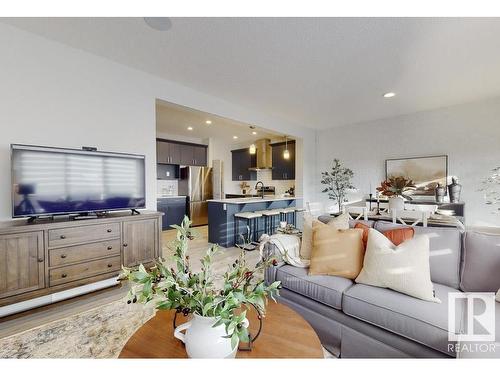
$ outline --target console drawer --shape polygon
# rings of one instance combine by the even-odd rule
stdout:
[[[121,268],[121,256],[114,256],[108,258],[96,260],[69,266],[66,266],[49,270],[49,280],[50,286],[53,286],[89,277],[114,271],[118,274],[118,273]]]
[[[56,229],[52,229],[48,231],[48,237],[49,247],[60,247],[103,240],[107,239],[120,237],[120,223],[107,223],[109,224],[89,225]]]
[[[104,241],[68,247],[57,248],[49,250],[49,267],[60,266],[68,264],[75,263],[97,258],[108,257],[112,255],[120,255],[120,240],[118,239]]]

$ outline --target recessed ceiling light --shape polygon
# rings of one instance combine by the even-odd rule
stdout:
[[[256,131],[252,131],[252,135],[257,135],[257,132]]]
[[[146,24],[150,27],[155,30],[162,31],[166,31],[170,29],[172,25],[170,18],[166,17],[144,17],[144,20]]]
[[[393,92],[388,92],[384,94],[383,97],[386,98],[391,98],[397,95]]]
[[[233,136],[233,139],[238,139],[238,136]]]
[[[193,129],[194,128],[190,126],[186,128],[188,129],[186,130],[192,131]]]
[[[206,124],[208,125],[212,124],[212,121],[210,120],[206,120]]]

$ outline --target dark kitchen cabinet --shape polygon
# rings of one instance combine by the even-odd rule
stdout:
[[[183,144],[181,147],[181,164],[191,166],[207,166],[207,147],[200,145],[194,145]]]
[[[157,164],[170,164],[192,166],[207,166],[207,146],[203,145],[199,145],[182,142],[180,142],[157,139]]]
[[[193,146],[194,150],[194,165],[197,166],[207,166],[207,148],[203,146]]]
[[[181,160],[181,151],[180,144],[161,140],[157,140],[156,145],[157,143],[157,164],[180,164]]]
[[[180,164],[181,156],[181,146],[180,144],[171,142],[170,145],[170,164]]]
[[[169,145],[171,145],[167,142],[159,141],[156,142],[157,156],[157,163],[160,164],[168,164],[169,162]]]
[[[273,167],[272,172],[272,180],[295,180],[295,142],[291,141],[286,146],[285,143],[272,144],[272,163]],[[288,149],[290,155],[289,159],[284,159],[283,154],[286,148]]]
[[[186,197],[170,197],[168,198],[159,198],[157,201],[157,210],[164,213],[162,220],[162,230],[166,230],[171,229],[171,225],[180,225],[184,217],[187,213],[187,204]]]
[[[248,169],[256,166],[256,156],[254,153],[253,155],[249,153],[249,148],[244,148],[246,149],[232,150],[232,180],[235,181],[256,180],[256,171],[251,171]]]

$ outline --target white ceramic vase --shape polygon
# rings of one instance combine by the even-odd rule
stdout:
[[[405,202],[404,198],[397,196],[392,196],[391,198],[390,196],[388,200],[389,204],[389,210],[390,212],[394,212],[394,210],[399,211],[400,211],[404,210],[405,206]]]
[[[231,339],[222,336],[227,336],[224,324],[213,327],[217,319],[212,317],[203,317],[197,314],[193,314],[192,319],[176,328],[174,332],[175,337],[185,343],[187,353],[189,358],[234,358],[237,351],[237,346],[233,349],[231,346]],[[248,328],[249,322],[245,318],[243,325]],[[181,331],[186,331],[185,335]]]

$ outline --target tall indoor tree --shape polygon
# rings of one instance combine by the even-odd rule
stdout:
[[[355,189],[355,187],[351,181],[354,175],[352,170],[343,166],[339,159],[335,158],[333,161],[333,165],[329,171],[322,172],[322,177],[321,184],[326,185],[322,192],[327,193],[329,198],[337,202],[339,211],[340,213],[342,210],[342,204],[347,201],[347,193],[349,189]]]

